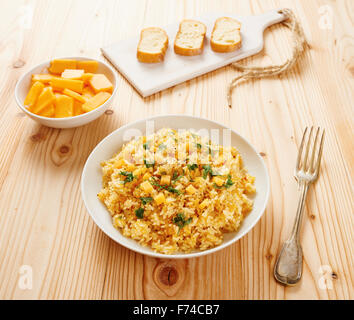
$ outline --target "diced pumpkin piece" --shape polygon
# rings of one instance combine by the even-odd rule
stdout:
[[[38,81],[44,84],[49,84],[53,77],[53,75],[49,74],[33,74],[32,77],[32,82],[36,82]]]
[[[77,67],[77,62],[76,60],[66,59],[56,59],[52,61],[51,60],[51,65],[49,69],[50,72],[56,74],[60,74],[66,70],[64,69],[76,69]]]
[[[112,84],[104,74],[94,74],[92,78],[88,81],[95,92],[95,93],[102,92],[112,92],[113,88],[113,86]]]
[[[206,208],[209,204],[209,200],[205,199],[202,203],[199,204],[199,208],[202,209]]]
[[[44,108],[38,115],[45,117],[53,117],[55,113],[55,108],[53,103],[51,103],[51,104]]]
[[[144,174],[143,179],[144,180],[148,180],[151,176],[152,175],[148,172]]]
[[[151,184],[149,183],[151,182],[145,181],[144,182],[140,184],[141,189],[147,193],[151,193],[154,190]]]
[[[34,83],[30,89],[25,99],[24,104],[26,106],[31,109],[34,106],[44,87],[43,83],[37,81],[37,82]]]
[[[119,159],[116,164],[115,167],[118,168],[122,168],[126,163],[124,159]]]
[[[93,73],[84,73],[81,78],[84,82],[85,85],[88,85],[90,80],[91,80],[94,75]]]
[[[140,177],[142,173],[142,169],[140,168],[137,169],[133,171],[133,176],[139,178]]]
[[[83,89],[83,81],[79,80],[75,80],[59,78],[53,78],[51,82],[51,84],[53,87],[65,89],[69,89],[76,92],[81,93],[82,93]]]
[[[82,95],[85,97],[90,98],[94,97],[95,96],[95,92],[93,90],[90,86],[85,86],[83,89]]]
[[[57,118],[72,117],[73,115],[73,111],[74,99],[65,95],[61,95],[56,97],[54,102],[55,108],[55,117]]]
[[[193,194],[197,191],[196,190],[192,185],[190,185],[186,188],[186,192],[189,194]]]
[[[82,109],[82,103],[81,103],[74,99],[73,111],[73,115],[75,116],[80,115],[84,113]]]
[[[83,108],[82,106],[84,112],[89,112],[95,109],[105,103],[111,96],[111,94],[106,92],[101,92],[96,95],[88,100],[84,105],[83,103]]]
[[[127,170],[130,171],[132,171],[136,169],[136,167],[133,163],[129,163],[127,166]]]
[[[86,102],[88,99],[76,92],[69,89],[65,89],[63,90],[63,94],[64,94],[68,96],[73,98],[82,104]]]
[[[196,183],[199,184],[203,183],[204,181],[205,180],[201,177],[196,177],[195,180]]]
[[[96,73],[98,69],[99,63],[96,61],[90,60],[86,60],[88,61],[78,61],[77,64],[77,68],[82,69],[84,69],[86,73]]]
[[[163,203],[165,203],[166,200],[164,195],[163,193],[159,193],[158,195],[154,197],[154,199],[157,205],[159,205]]]
[[[163,185],[170,185],[171,181],[171,176],[167,175],[163,175],[161,178],[160,184]]]
[[[220,187],[224,185],[224,180],[218,177],[214,177],[212,181],[218,186]]]
[[[49,88],[44,88],[38,98],[36,104],[29,110],[32,112],[36,114],[38,114],[45,108],[49,105],[52,104],[55,99],[55,97],[53,93],[52,88],[48,87]]]
[[[80,69],[65,69],[63,73],[62,71],[61,77],[65,79],[80,80],[82,80],[82,77],[84,73],[84,70]]]

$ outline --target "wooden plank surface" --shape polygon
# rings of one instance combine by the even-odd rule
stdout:
[[[327,1],[313,0],[196,1],[134,0],[64,0],[58,1],[0,0],[2,9],[0,13],[0,87],[0,295],[0,299],[353,299],[353,152],[354,2],[350,0]],[[237,131],[253,143],[264,156],[271,178],[271,197],[265,215],[253,230],[239,242],[218,253],[198,259],[176,261],[153,259],[130,251],[113,242],[98,229],[85,210],[79,188],[82,168],[89,154],[99,141],[112,131],[126,123],[158,114],[183,114],[200,116],[221,122]],[[119,74],[119,90],[112,107],[113,114],[107,113],[89,125],[77,129],[59,130],[39,126],[18,110],[13,97],[15,85],[20,76],[33,65],[56,56],[76,56],[100,57],[100,46],[137,34],[143,26],[163,26],[171,22],[213,11],[223,11],[242,15],[255,14],[281,7],[292,7],[302,23],[310,46],[298,65],[285,76],[247,82],[240,85],[233,93],[234,109],[226,107],[226,86],[236,73],[232,68],[226,67],[143,100]],[[293,175],[294,163],[303,129],[308,125],[323,125],[327,134],[320,178],[309,194],[302,233],[304,257],[304,275],[301,283],[296,287],[286,288],[276,283],[272,274],[276,257],[282,243],[289,235],[297,203],[297,188]],[[265,31],[265,51],[244,61],[247,65],[264,65],[281,63],[289,56],[291,48],[290,32],[277,24]],[[21,280],[32,271],[32,288],[26,289]]]

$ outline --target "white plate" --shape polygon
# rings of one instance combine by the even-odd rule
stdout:
[[[143,97],[148,96],[160,91],[196,77],[257,53],[263,49],[263,33],[264,29],[273,24],[284,20],[286,18],[275,9],[261,15],[253,16],[243,16],[225,13],[211,13],[198,17],[191,18],[203,22],[207,28],[206,39],[203,52],[201,55],[189,57],[177,55],[173,51],[173,43],[179,27],[179,23],[173,24],[163,27],[167,33],[169,38],[169,47],[166,53],[164,62],[149,64],[139,62],[136,57],[136,51],[140,36],[138,35],[129,39],[120,41],[120,42],[106,46],[101,49],[106,58],[118,69]],[[223,16],[233,17],[242,23],[241,31],[242,39],[242,45],[240,49],[229,53],[215,53],[210,47],[209,41],[216,19]]]
[[[126,125],[113,132],[100,142],[90,155],[83,170],[81,184],[82,196],[86,207],[90,215],[101,230],[112,239],[118,243],[126,247],[139,253],[155,257],[176,259],[181,258],[192,258],[212,253],[227,247],[241,238],[253,228],[261,217],[265,210],[269,195],[270,186],[268,173],[262,158],[251,145],[251,144],[234,131],[229,129],[223,125],[216,122],[192,116],[178,115],[168,115],[164,116],[159,116]],[[150,126],[154,122],[154,131],[164,128],[183,129],[195,129],[197,132],[202,129],[206,129],[210,132],[211,129],[218,130],[221,138],[224,130],[230,130],[231,136],[231,145],[237,148],[243,157],[244,163],[250,174],[256,177],[255,185],[257,192],[254,198],[254,206],[252,211],[247,215],[240,228],[237,232],[225,234],[223,243],[219,246],[205,251],[199,251],[187,254],[181,253],[171,255],[167,255],[155,252],[148,247],[143,247],[136,241],[122,235],[121,232],[114,228],[112,224],[112,219],[109,213],[97,196],[102,187],[102,172],[100,164],[103,161],[109,159],[121,149],[121,147],[132,139],[132,134],[136,134],[137,136],[146,135],[146,125]]]

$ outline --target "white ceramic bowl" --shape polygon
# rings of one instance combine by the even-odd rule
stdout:
[[[264,212],[268,200],[270,187],[268,172],[262,158],[251,145],[251,144],[234,131],[231,131],[231,145],[236,147],[240,152],[242,156],[249,173],[256,177],[255,185],[257,192],[253,199],[254,203],[253,210],[247,215],[240,228],[237,232],[229,233],[225,234],[223,243],[219,246],[205,251],[199,251],[191,253],[180,253],[172,255],[167,255],[155,252],[149,248],[141,246],[138,242],[124,236],[118,230],[113,227],[111,216],[105,207],[97,197],[97,193],[101,190],[102,184],[102,172],[100,164],[103,161],[109,159],[121,149],[124,144],[131,140],[131,135],[136,129],[136,133],[140,132],[145,135],[147,121],[154,121],[154,131],[164,128],[183,129],[194,129],[197,131],[201,129],[214,130],[219,130],[221,138],[224,129],[230,130],[223,125],[216,122],[192,116],[178,115],[165,115],[139,121],[123,126],[109,135],[99,143],[89,156],[83,170],[81,184],[82,195],[86,208],[96,224],[105,233],[113,240],[126,247],[139,253],[155,257],[175,259],[182,258],[192,258],[201,256],[218,251],[230,245],[238,240],[248,233],[256,224]]]
[[[53,118],[43,117],[32,113],[25,107],[23,103],[30,88],[32,74],[43,73],[48,73],[47,69],[50,65],[50,60],[34,67],[21,77],[16,86],[15,91],[15,97],[17,104],[23,112],[24,112],[31,118],[44,126],[56,128],[71,128],[81,126],[93,121],[102,115],[110,105],[113,99],[117,89],[117,76],[111,67],[106,63],[95,59],[83,57],[65,57],[57,59],[60,59],[91,60],[98,61],[99,65],[97,73],[105,74],[112,83],[114,87],[112,95],[104,104],[92,111],[78,116],[65,118]]]

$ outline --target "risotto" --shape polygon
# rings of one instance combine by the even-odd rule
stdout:
[[[241,157],[236,148],[217,145],[206,138],[189,131],[177,131],[165,128],[147,137],[143,136],[128,143],[112,159],[102,162],[103,178],[103,187],[98,196],[111,214],[114,227],[121,231],[124,236],[132,238],[144,246],[148,246],[157,252],[168,254],[210,249],[222,243],[224,233],[237,231],[246,214],[252,210],[253,202],[248,196],[256,191],[254,185],[255,178],[251,176],[243,166]]]

